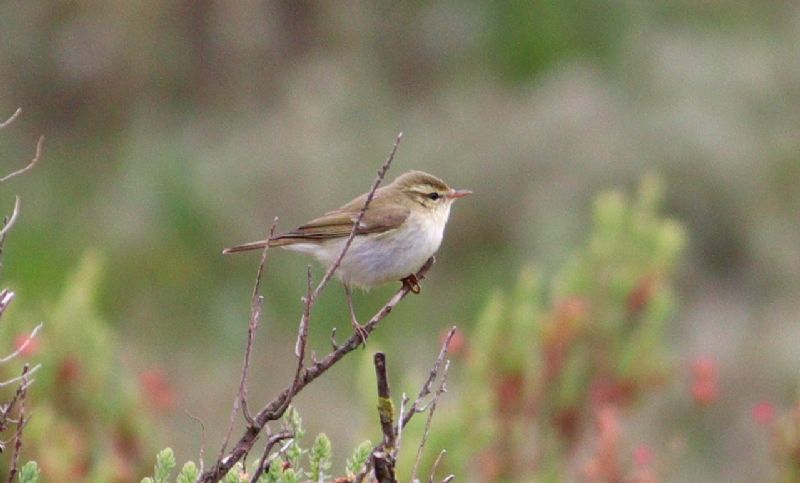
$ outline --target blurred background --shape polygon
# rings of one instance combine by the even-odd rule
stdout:
[[[130,410],[149,420],[144,458],[163,446],[175,447],[179,461],[197,457],[201,430],[183,408],[204,420],[210,455],[222,440],[237,383],[258,255],[221,256],[222,247],[262,238],[273,216],[280,217],[279,230],[289,229],[367,190],[399,130],[406,134],[388,178],[411,169],[423,169],[476,194],[455,205],[437,263],[419,295],[404,301],[362,350],[305,391],[296,401],[310,434],[325,431],[333,440],[338,463],[364,438],[378,439],[371,374],[364,362],[378,348],[388,351],[390,372],[416,388],[436,354],[441,334],[454,323],[468,334],[492,291],[513,288],[522,266],[529,265],[546,281],[589,236],[592,200],[608,188],[632,192],[646,174],[657,174],[664,186],[663,214],[682,223],[689,241],[675,272],[676,305],[664,335],[674,369],[672,388],[645,399],[635,413],[634,440],[653,436],[671,440],[675,421],[682,421],[690,449],[670,459],[667,480],[761,480],[773,475],[766,434],[751,421],[751,408],[761,400],[788,409],[795,399],[800,365],[800,222],[800,6],[795,2],[687,0],[657,2],[569,0],[565,1],[321,2],[0,2],[0,118],[22,107],[22,116],[0,133],[2,172],[12,171],[31,158],[39,134],[46,135],[43,159],[34,170],[4,186],[0,206],[10,213],[16,193],[22,200],[21,216],[3,249],[3,283],[18,292],[12,316],[21,330],[42,319],[46,334],[56,315],[69,313],[68,292],[77,279],[86,285],[86,306],[120,368],[112,376],[136,399]],[[293,343],[309,259],[276,250],[264,281],[265,317],[255,355],[250,404],[265,401],[291,380]],[[705,413],[647,424],[688,398],[691,360],[713,361],[720,381],[720,401]],[[343,291],[332,283],[317,308],[310,342],[319,355],[327,350],[331,327],[349,335]],[[391,286],[356,295],[355,305],[363,321],[398,288]],[[75,333],[87,321],[78,310],[62,333]],[[453,388],[441,405],[458,405],[457,367]],[[62,341],[45,337],[42,352],[55,351]],[[74,346],[93,358],[86,341],[78,336]],[[52,378],[72,374],[61,365]]]

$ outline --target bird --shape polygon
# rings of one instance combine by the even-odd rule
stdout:
[[[353,327],[364,343],[367,333],[357,319],[352,300],[352,288],[367,290],[394,281],[400,281],[414,293],[419,293],[420,289],[415,274],[440,247],[452,205],[455,200],[472,194],[471,190],[450,188],[442,179],[422,171],[413,170],[400,175],[389,184],[376,190],[357,228],[350,246],[335,273],[343,285]],[[268,239],[233,246],[223,250],[223,255],[254,250],[263,250],[267,245],[313,256],[326,268],[330,268],[337,260],[357,221],[369,194],[365,193],[345,204],[288,232],[273,236]]]

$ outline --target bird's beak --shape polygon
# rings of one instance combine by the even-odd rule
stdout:
[[[447,195],[448,198],[453,199],[462,198],[472,194],[472,191],[470,190],[463,189],[459,190],[453,189]]]

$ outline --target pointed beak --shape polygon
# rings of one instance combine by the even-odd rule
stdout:
[[[453,189],[447,195],[448,198],[453,199],[462,198],[472,194],[472,191],[470,190],[463,189],[459,190]]]

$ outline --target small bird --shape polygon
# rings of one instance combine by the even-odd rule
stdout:
[[[399,176],[392,183],[377,189],[355,233],[355,237],[335,273],[343,284],[353,327],[365,342],[366,334],[356,317],[352,302],[351,287],[368,289],[396,280],[402,281],[413,293],[419,293],[419,285],[414,274],[439,248],[453,201],[471,194],[470,190],[459,190],[451,188],[439,178],[421,171],[410,171]],[[327,269],[336,262],[359,216],[368,195],[364,194],[337,209],[324,214],[289,232],[268,239],[226,248],[224,254],[263,249],[267,245],[312,255]]]

